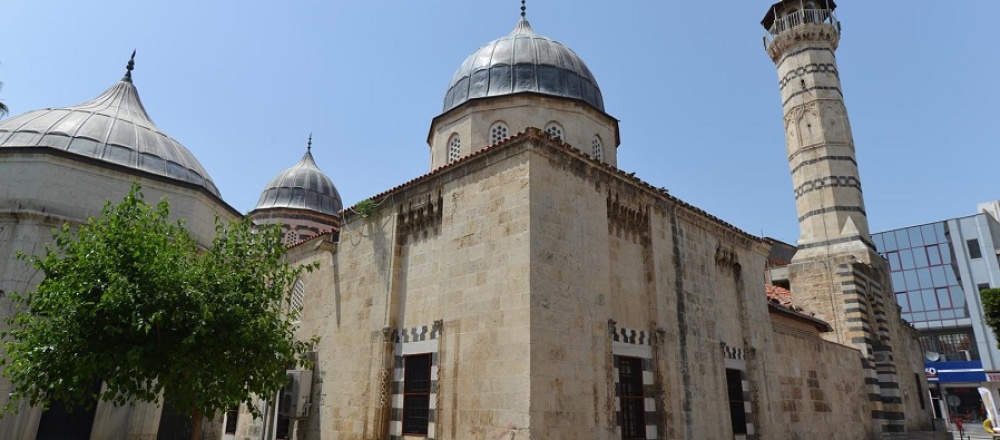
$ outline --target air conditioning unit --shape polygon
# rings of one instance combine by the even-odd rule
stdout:
[[[310,400],[312,377],[312,370],[287,370],[286,375],[288,379],[288,384],[283,387],[281,392],[279,406],[279,414],[283,417],[291,419],[303,419],[308,417]]]

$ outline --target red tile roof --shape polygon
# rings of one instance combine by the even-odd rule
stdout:
[[[777,301],[781,306],[792,307],[793,303],[792,293],[787,289],[778,286],[768,285],[766,287],[766,294],[769,300]]]

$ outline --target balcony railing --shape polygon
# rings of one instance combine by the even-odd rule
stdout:
[[[836,32],[840,33],[840,25],[831,9],[804,9],[789,13],[781,17],[775,19],[771,27],[765,32],[764,39],[765,47],[771,43],[777,36],[786,31],[802,26],[812,24],[826,24],[832,26]]]

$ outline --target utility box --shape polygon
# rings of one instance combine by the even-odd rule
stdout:
[[[279,414],[283,417],[291,419],[303,419],[308,417],[310,401],[312,377],[312,370],[287,370],[286,375],[289,381],[282,390],[279,405]]]

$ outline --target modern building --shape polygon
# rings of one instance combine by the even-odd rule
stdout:
[[[888,263],[897,304],[901,307],[902,317],[919,330],[925,366],[936,413],[939,419],[957,415],[975,419],[982,419],[978,387],[985,386],[1000,396],[1000,350],[995,336],[987,325],[983,312],[979,291],[1000,286],[1000,265],[998,259],[1000,240],[1000,224],[996,216],[1000,202],[980,204],[978,214],[872,234],[874,244]]]

